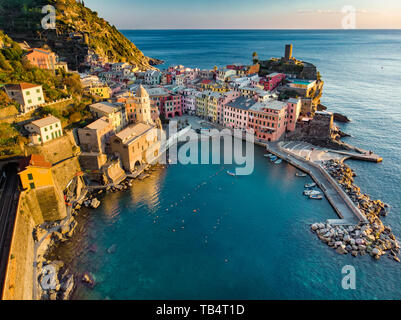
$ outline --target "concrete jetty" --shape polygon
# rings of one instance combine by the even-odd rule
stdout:
[[[310,175],[314,181],[324,193],[327,199],[336,212],[340,219],[331,219],[329,222],[334,225],[353,225],[360,222],[364,223],[368,223],[368,221],[364,214],[361,212],[337,183],[326,171],[318,160],[317,162],[311,161],[293,153],[287,149],[282,148],[279,143],[270,143],[266,145],[267,151],[286,161],[300,170]]]

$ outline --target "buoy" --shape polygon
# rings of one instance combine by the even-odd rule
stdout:
[[[176,230],[174,229],[171,231],[176,232]]]
[[[226,264],[228,261],[228,259],[225,259]]]
[[[198,211],[195,209],[192,211],[195,213]]]

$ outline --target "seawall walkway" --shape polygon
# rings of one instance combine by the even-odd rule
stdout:
[[[365,216],[360,211],[332,177],[328,174],[320,164],[308,161],[288,151],[281,148],[278,143],[265,144],[267,151],[286,161],[300,170],[310,175],[315,182],[324,193],[329,202],[341,219],[333,219],[328,221],[332,224],[354,225],[360,222],[364,223],[368,222]]]

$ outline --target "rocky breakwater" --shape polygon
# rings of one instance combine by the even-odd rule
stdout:
[[[380,257],[386,255],[395,261],[400,262],[399,256],[400,250],[400,243],[393,234],[390,227],[384,225],[380,218],[387,215],[390,207],[379,200],[371,200],[368,195],[361,193],[361,189],[354,184],[355,173],[346,165],[339,161],[333,160],[325,162],[324,166],[328,173],[337,181],[339,185],[364,215],[368,218],[368,223],[351,226],[334,225],[320,223],[316,223],[311,226],[312,231],[316,233],[320,240],[334,249],[340,254],[346,254],[350,253],[354,256],[369,254],[376,259],[380,259]]]

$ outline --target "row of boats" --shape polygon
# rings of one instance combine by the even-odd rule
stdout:
[[[282,159],[279,159],[276,155],[270,154],[266,154],[264,155],[267,159],[268,157],[271,161],[272,162],[276,164],[278,164],[282,163]]]
[[[306,196],[310,198],[308,199],[320,200],[324,199],[323,198],[322,192],[319,191],[314,189],[317,185],[313,182],[312,182],[304,185],[305,189],[303,193]],[[302,172],[297,172],[295,175],[298,177],[305,177],[308,175]]]

